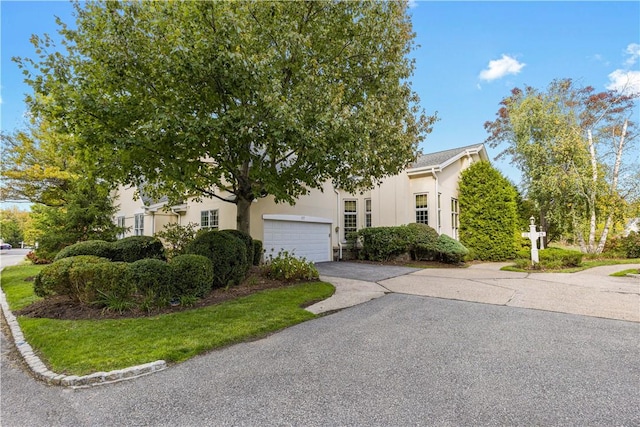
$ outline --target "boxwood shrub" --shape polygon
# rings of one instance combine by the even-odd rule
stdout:
[[[436,248],[442,261],[448,263],[459,263],[463,261],[465,257],[470,251],[458,241],[446,235],[443,234],[438,237]]]
[[[406,225],[408,241],[408,250],[413,260],[431,260],[437,257],[437,250],[438,234],[436,230],[426,224],[416,223]]]
[[[112,257],[113,247],[111,242],[100,240],[90,240],[79,242],[64,248],[55,256],[54,261],[57,261],[64,258],[83,255],[89,255],[111,259]]]
[[[131,282],[135,287],[136,299],[141,302],[158,306],[163,306],[168,305],[172,297],[176,296],[172,285],[173,281],[172,269],[168,263],[159,259],[147,258],[130,263],[127,280]]]
[[[147,236],[131,236],[117,241],[112,244],[113,250],[112,261],[134,262],[146,258],[153,258],[162,260],[166,260],[165,250],[161,241],[155,237]]]
[[[398,226],[391,227],[381,227],[363,228],[357,232],[357,238],[360,245],[359,258],[374,261],[387,261],[408,251],[409,233],[406,227]]]
[[[130,264],[122,262],[106,262],[91,264],[76,264],[69,271],[70,296],[75,300],[86,305],[95,304],[106,307],[122,310],[133,307],[133,296],[135,292],[135,284],[129,278]]]
[[[239,284],[245,277],[248,269],[248,264],[245,244],[237,238],[227,233],[223,233],[216,231],[210,231],[199,234],[187,247],[185,253],[205,256],[212,262],[214,275],[213,282],[213,288],[232,286],[231,285]]]
[[[174,297],[188,296],[199,297],[203,297],[211,291],[213,283],[214,277],[213,265],[210,259],[202,255],[186,254],[175,256],[170,262],[174,293]]]
[[[60,259],[51,264],[44,267],[36,277],[34,281],[34,291],[37,296],[44,297],[55,295],[67,295],[71,296],[75,292],[71,289],[70,274],[70,270],[75,266],[103,263],[108,263],[109,259],[88,255],[84,255]]]
[[[245,246],[246,254],[247,261],[245,275],[248,271],[249,267],[253,264],[254,252],[253,241],[252,237],[248,234],[239,230],[233,229],[227,229],[219,231],[221,233],[225,233],[237,238],[242,241]]]

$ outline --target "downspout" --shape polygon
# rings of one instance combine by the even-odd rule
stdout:
[[[435,182],[436,209],[436,213],[437,231],[439,235],[441,234],[440,211],[439,198],[440,200],[439,191],[439,183],[438,176],[437,176],[435,168],[432,168],[432,174],[434,178]]]
[[[339,224],[340,220],[340,195],[338,190],[334,187],[334,192],[336,193],[337,199],[337,224],[338,224],[335,228],[337,238],[337,242],[339,250],[338,259],[339,261],[342,260],[343,255],[342,251],[343,251],[342,243],[341,242],[339,230],[340,230]]]

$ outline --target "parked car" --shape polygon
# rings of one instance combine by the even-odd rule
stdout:
[[[1,245],[0,243],[0,250],[8,250],[12,249],[12,246],[10,244],[6,243],[2,243]]]

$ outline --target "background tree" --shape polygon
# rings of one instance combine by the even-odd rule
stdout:
[[[239,229],[248,233],[251,201],[272,194],[278,202],[290,202],[330,179],[335,185],[348,191],[365,188],[403,169],[415,159],[417,146],[436,119],[423,115],[408,81],[413,71],[413,62],[408,58],[414,39],[406,2],[333,1],[275,2],[98,2],[76,4],[77,31],[60,24],[67,51],[47,53],[48,37],[32,39],[40,57],[36,60],[17,60],[26,70],[35,95],[27,100],[33,113],[45,117],[64,133],[76,135],[77,146],[86,151],[103,176],[114,182],[137,185],[145,181],[149,190],[178,202],[186,197],[214,197],[237,204]]]
[[[2,182],[1,190],[3,198],[32,201],[32,212],[24,213],[30,217],[29,226],[21,228],[20,238],[30,244],[38,243],[37,255],[41,258],[50,259],[62,248],[79,241],[93,239],[114,240],[119,230],[112,220],[115,210],[114,201],[110,194],[113,186],[107,182],[96,177],[89,162],[78,161],[78,153],[72,142],[73,136],[58,133],[48,122],[34,119],[26,129],[2,136],[3,161],[1,170]]]
[[[0,210],[0,238],[3,242],[11,244],[14,247],[20,247],[20,245],[23,241],[27,244],[29,243],[25,237],[29,230],[31,221],[29,216],[29,212],[19,210],[16,206],[11,208]]]
[[[497,170],[489,162],[484,161],[473,164],[462,172],[459,184],[460,226],[460,242],[469,249],[474,259],[497,261],[513,258],[517,249],[521,246],[517,200],[517,192],[514,186]]]
[[[541,213],[543,225],[547,222],[559,233],[574,235],[583,252],[601,253],[617,213],[621,212],[625,197],[631,189],[633,169],[624,168],[625,154],[636,142],[635,122],[630,121],[638,94],[624,94],[613,91],[596,93],[592,87],[579,88],[570,79],[552,81],[545,92],[529,87],[515,89],[502,102],[495,121],[486,123],[485,127],[490,134],[487,140],[493,148],[503,144],[507,146],[501,154],[511,156],[512,162],[522,170],[527,197],[535,202]],[[600,239],[596,242],[597,226],[601,227]]]

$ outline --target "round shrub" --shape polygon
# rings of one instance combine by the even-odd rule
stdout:
[[[143,259],[149,258],[162,260],[166,260],[165,250],[161,241],[155,237],[147,236],[131,236],[117,241],[112,244],[113,250],[113,255],[111,259],[114,261],[133,262]]]
[[[213,265],[209,258],[201,255],[187,254],[175,256],[171,261],[170,264],[173,281],[174,297],[190,296],[199,297],[203,297],[211,291],[214,277]]]
[[[408,248],[413,260],[433,260],[437,255],[437,248],[438,234],[436,230],[426,224],[416,223],[413,223],[406,225],[408,241]]]
[[[146,258],[131,263],[129,267],[129,273],[127,280],[135,287],[138,300],[160,306],[168,305],[174,293],[172,282],[173,277],[170,265],[166,262],[158,259]]]
[[[622,243],[627,258],[640,258],[640,233],[636,232],[630,232],[628,236],[624,237]]]
[[[186,251],[189,254],[201,255],[206,257],[212,262],[214,275],[213,284],[213,288],[224,287],[240,283],[245,277],[247,270],[247,257],[245,244],[237,238],[227,233],[223,233],[216,231],[209,231],[200,234],[187,246]]]
[[[252,262],[254,266],[257,266],[261,264],[263,253],[263,242],[260,240],[254,239],[252,243],[253,247],[253,260]]]
[[[128,279],[130,264],[122,262],[103,262],[105,263],[86,264],[86,263],[74,265],[69,271],[69,280],[71,291],[71,297],[82,304],[92,304],[122,311],[134,307],[134,299],[135,285]]]
[[[446,235],[443,234],[438,237],[437,246],[437,250],[439,254],[442,261],[449,263],[459,263],[463,261],[465,257],[469,252],[466,247],[456,240]]]
[[[408,237],[409,233],[406,226],[395,226],[393,227],[379,227],[363,228],[357,232],[358,239],[361,245],[360,256],[362,259],[374,261],[387,261],[394,257],[402,254],[408,251],[409,243]]]
[[[231,229],[220,230],[220,233],[225,233],[237,238],[245,245],[247,261],[246,267],[248,272],[249,267],[253,264],[254,252],[253,241],[252,237],[248,234],[239,230]]]
[[[44,267],[35,278],[34,283],[34,291],[37,296],[44,297],[55,295],[67,295],[71,296],[73,292],[71,285],[69,273],[72,267],[81,265],[103,263],[108,263],[109,259],[88,255],[70,257],[64,258]]]
[[[57,261],[64,258],[83,255],[89,255],[112,259],[112,244],[113,243],[101,240],[88,240],[71,245],[64,248],[55,256],[54,261]]]

